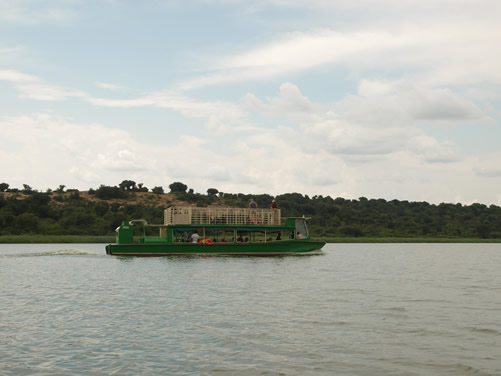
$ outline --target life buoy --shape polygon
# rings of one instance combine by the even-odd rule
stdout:
[[[213,242],[209,239],[208,238],[205,242],[206,245],[213,245]]]

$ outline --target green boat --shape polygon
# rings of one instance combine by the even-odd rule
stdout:
[[[319,253],[325,242],[311,241],[306,222],[308,218],[302,217],[282,218],[280,209],[265,209],[239,208],[171,206],[164,211],[164,224],[149,224],[144,220],[133,220],[129,222],[124,221],[116,230],[116,243],[106,245],[106,253],[110,255],[123,256],[159,256],[182,255],[221,255],[244,256],[275,256]]]

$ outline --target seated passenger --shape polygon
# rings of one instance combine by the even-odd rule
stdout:
[[[191,234],[192,243],[198,243],[200,239],[200,237],[197,232],[197,230],[194,230],[192,236]]]

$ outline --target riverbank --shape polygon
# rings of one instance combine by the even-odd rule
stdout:
[[[313,239],[330,243],[501,243],[501,239],[455,238],[411,238],[389,237],[316,237]],[[75,235],[2,235],[0,238],[0,243],[6,244],[9,243],[96,243],[115,243],[115,236],[97,236]]]
[[[451,238],[425,237],[417,238],[395,237],[320,237],[314,239],[330,243],[501,243],[501,239],[497,238],[488,239],[472,238]]]

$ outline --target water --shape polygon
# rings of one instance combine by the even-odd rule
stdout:
[[[200,257],[120,258],[104,255],[104,245],[0,245],[0,375],[358,375],[501,375],[501,244],[328,244],[323,255],[273,258]]]

